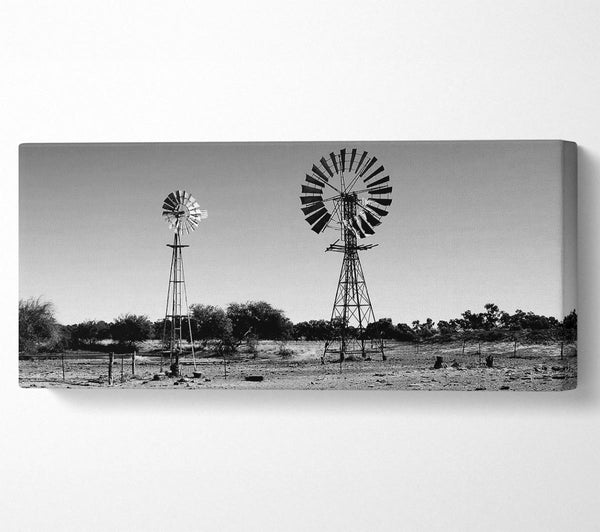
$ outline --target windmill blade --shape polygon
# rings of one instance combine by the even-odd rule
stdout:
[[[335,171],[336,174],[340,172],[339,171],[337,161],[337,157],[335,153],[331,152],[330,154],[330,158],[333,164]]]
[[[171,203],[168,199],[164,201],[162,208],[166,211],[172,211],[175,209],[176,205],[173,203]]]
[[[384,166],[382,165],[376,170],[372,173],[366,178],[364,180],[365,183],[377,175],[384,171]]]
[[[319,186],[323,188],[325,186],[323,182],[318,180],[313,177],[306,174],[306,182]]]
[[[304,213],[305,214],[307,215],[314,211],[323,207],[324,207],[324,203],[322,202],[318,202],[311,204],[308,206],[301,209]]]
[[[352,226],[352,227],[360,238],[365,238],[366,235],[364,233],[359,226],[355,218],[353,218],[351,222]]]
[[[363,212],[363,213],[366,219],[372,227],[376,227],[382,223],[380,219],[378,218],[368,210],[364,207]]]
[[[346,150],[345,148],[340,150],[340,163],[341,171],[344,172],[345,170],[345,162]]]
[[[176,208],[177,202],[175,197],[173,193],[172,193],[164,199],[163,208],[172,210]]]
[[[300,198],[302,204],[306,204],[313,203],[318,201],[322,201],[322,196],[301,196]]]
[[[360,221],[360,225],[365,234],[372,235],[376,232],[372,229],[372,228],[367,222],[367,221],[360,216],[357,216],[358,221]]]
[[[320,160],[321,163],[331,178],[332,176],[333,178],[333,173],[327,163],[326,159],[323,156]]]
[[[209,218],[208,217],[208,211],[206,210],[200,210],[200,218],[201,220]]]
[[[372,189],[368,191],[370,195],[371,194],[378,194],[376,195],[384,194],[388,194],[392,192],[392,187],[384,187],[382,188]]]
[[[367,189],[377,186],[390,181],[390,180],[389,176],[387,176],[367,185]]]
[[[361,178],[365,173],[369,171],[370,168],[374,165],[377,160],[377,158],[376,157],[372,157],[360,173]]]
[[[306,220],[308,223],[312,225],[324,215],[327,213],[327,209],[323,207],[323,208],[312,214],[307,217]]]
[[[380,216],[387,216],[388,212],[384,210],[379,208],[372,205],[367,205],[367,207],[366,208],[372,211]]]
[[[355,147],[351,152],[351,156],[349,168],[349,171],[352,171],[352,167],[356,156],[357,149]]]
[[[304,185],[302,185],[302,193],[318,194],[322,194],[322,189],[318,189],[316,188]]]
[[[312,227],[312,230],[317,233],[319,233],[323,231],[327,225],[331,218],[331,214],[327,213]]]
[[[368,153],[368,152],[364,151],[362,155],[356,168],[355,173],[358,174],[363,163]]]
[[[389,198],[380,198],[370,197],[369,196],[368,201],[376,202],[380,205],[387,206],[391,205],[393,199]]]
[[[315,165],[313,165],[312,170],[312,172],[326,182],[328,182],[328,177]]]

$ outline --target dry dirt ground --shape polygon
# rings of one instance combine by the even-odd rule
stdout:
[[[577,383],[577,351],[574,345],[565,346],[562,358],[560,344],[518,346],[517,357],[513,357],[513,343],[481,344],[481,358],[477,346],[469,343],[462,354],[462,343],[420,346],[395,342],[386,343],[387,362],[382,361],[379,355],[368,361],[347,361],[342,365],[331,360],[321,365],[322,342],[290,342],[286,344],[264,341],[259,344],[256,355],[245,349],[225,362],[207,352],[197,352],[196,371],[201,373],[201,377],[193,378],[194,366],[189,355],[182,362],[182,378],[164,378],[152,380],[160,369],[160,356],[145,352],[142,347],[136,359],[136,373],[132,376],[131,355],[116,355],[113,367],[114,388],[243,389],[270,389],[433,390],[473,390],[556,391],[574,389]],[[65,373],[64,381],[60,356],[48,357],[42,356],[20,361],[19,383],[21,387],[71,388],[88,387],[108,387],[108,355],[104,353],[69,352],[64,355]],[[444,366],[439,369],[432,369],[436,356],[443,356]],[[485,367],[486,355],[494,355],[494,368]],[[248,376],[263,376],[262,382],[246,381]]]

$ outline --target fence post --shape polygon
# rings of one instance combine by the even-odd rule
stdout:
[[[481,341],[479,341],[478,346],[478,357],[479,363],[481,366]]]
[[[114,353],[110,351],[109,356],[108,377],[108,382],[109,386],[113,385],[113,373]]]
[[[121,376],[120,381],[123,382],[124,382],[124,353],[122,353],[121,356]]]
[[[135,349],[132,353],[132,359],[131,366],[132,376],[135,376],[136,362],[136,351]]]
[[[515,357],[516,359],[517,351],[517,340],[515,337],[514,344],[513,357]]]
[[[564,342],[561,342],[561,353],[560,357],[562,361],[563,358],[564,348]]]

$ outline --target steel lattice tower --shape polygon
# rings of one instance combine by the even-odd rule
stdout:
[[[183,350],[184,328],[187,324],[194,366],[196,370],[196,365],[188,303],[183,262],[182,249],[190,246],[181,244],[181,237],[178,231],[174,236],[173,244],[167,244],[172,250],[172,254],[169,283],[163,334],[163,341],[165,348],[169,353],[170,369],[175,376],[179,376],[179,358]]]
[[[347,355],[360,355],[366,359],[368,354],[378,352],[385,359],[382,341],[373,342],[365,340],[365,330],[368,324],[374,322],[375,318],[358,251],[369,249],[374,245],[358,245],[355,231],[346,225],[341,225],[341,238],[338,242],[328,247],[326,251],[334,251],[343,253],[343,259],[331,317],[331,322],[335,337],[325,345],[324,356],[328,353],[337,353],[341,363]],[[342,210],[342,218],[348,220],[356,216],[358,199],[356,194],[342,195],[336,208]]]

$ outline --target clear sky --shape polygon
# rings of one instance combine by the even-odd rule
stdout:
[[[41,296],[54,302],[59,322],[72,323],[88,319],[111,320],[125,312],[145,314],[154,320],[163,317],[168,283],[172,234],[161,216],[161,203],[168,193],[179,188],[191,192],[210,216],[195,232],[183,239],[191,246],[183,251],[189,302],[224,306],[233,301],[264,300],[285,311],[292,321],[330,317],[342,255],[323,251],[338,236],[332,229],[316,236],[303,219],[298,198],[304,176],[314,162],[334,149],[358,147],[376,155],[390,173],[394,190],[390,213],[369,241],[380,245],[360,254],[376,317],[391,317],[395,322],[456,317],[466,309],[477,311],[490,301],[511,312],[518,308],[556,316],[562,315],[561,272],[561,150],[558,141],[513,142],[366,142],[23,145],[20,150],[20,297]]]

